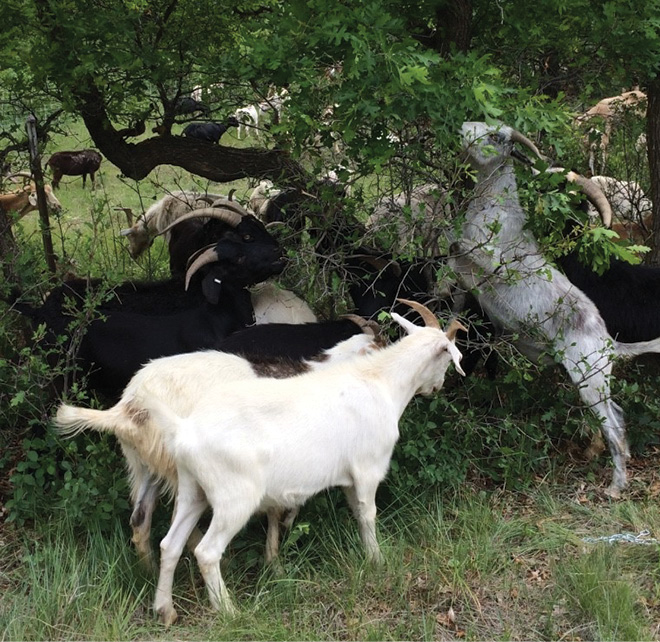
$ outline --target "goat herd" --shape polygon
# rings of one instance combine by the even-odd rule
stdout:
[[[269,281],[285,268],[280,245],[266,226],[277,220],[300,232],[306,215],[303,194],[284,190],[276,195],[254,194],[251,211],[220,195],[178,192],[165,196],[122,232],[135,259],[161,234],[169,246],[171,279],[156,283],[125,283],[114,288],[115,297],[98,307],[99,316],[86,326],[76,355],[91,388],[115,402],[107,411],[61,404],[54,421],[59,433],[69,436],[89,429],[117,435],[131,473],[133,540],[143,563],[156,565],[150,542],[151,519],[158,497],[165,488],[177,498],[170,528],[162,543],[155,609],[167,625],[177,619],[171,596],[174,571],[186,542],[192,546],[214,607],[230,614],[234,609],[220,572],[220,559],[227,545],[255,512],[265,511],[268,518],[266,560],[277,557],[280,524],[289,525],[306,499],[331,485],[343,487],[369,559],[381,558],[375,529],[377,487],[385,476],[398,435],[398,421],[414,394],[430,394],[442,388],[449,365],[467,375],[478,358],[469,340],[475,324],[453,320],[444,332],[430,308],[428,268],[449,267],[464,297],[455,297],[454,314],[477,313],[494,332],[509,333],[526,355],[553,354],[575,384],[584,403],[598,418],[614,462],[614,476],[607,493],[617,498],[626,485],[628,449],[622,410],[610,397],[613,360],[660,350],[660,318],[654,307],[660,293],[660,270],[615,261],[602,277],[570,255],[558,261],[562,273],[544,258],[519,201],[512,157],[532,162],[514,146],[519,144],[541,157],[534,143],[512,128],[467,121],[461,131],[464,154],[476,177],[460,233],[446,239],[450,254],[407,263],[365,247],[344,259],[356,315],[319,323],[306,303]],[[96,284],[75,279],[55,288],[38,308],[18,301],[15,308],[47,327],[51,340],[65,332],[71,320],[71,301],[80,305]],[[583,190],[607,226],[611,223],[612,209],[598,185],[568,171],[566,179]],[[419,210],[430,224],[444,213],[442,188],[420,190]],[[371,318],[396,306],[392,318],[405,334],[388,346]],[[210,505],[213,517],[205,535],[197,531],[197,521]],[[425,322],[419,327],[402,315],[412,309]]]

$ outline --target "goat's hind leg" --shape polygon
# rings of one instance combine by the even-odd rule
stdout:
[[[609,381],[611,370],[611,361],[604,363],[596,361],[588,372],[581,372],[574,368],[567,367],[567,371],[578,388],[580,396],[587,406],[601,420],[601,431],[608,445],[613,461],[614,466],[613,479],[605,494],[618,499],[627,484],[626,462],[630,455],[626,435],[623,411],[611,398]]]
[[[185,476],[179,475],[175,513],[169,531],[161,543],[161,552],[160,571],[154,604],[154,609],[165,625],[172,624],[178,616],[173,606],[172,589],[174,573],[183,549],[196,523],[208,505],[205,497],[199,486],[192,480]]]
[[[159,483],[149,472],[147,467],[134,448],[129,443],[119,442],[125,457],[129,471],[133,509],[130,520],[132,531],[132,541],[135,546],[140,563],[149,570],[156,571],[157,567],[150,539],[151,524],[159,493]]]
[[[157,567],[150,538],[152,520],[159,494],[159,484],[152,476],[147,475],[141,483],[130,519],[133,534],[132,541],[135,546],[141,565],[152,571],[156,571]]]

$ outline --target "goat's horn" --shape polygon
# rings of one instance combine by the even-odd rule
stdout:
[[[467,332],[467,328],[458,320],[453,320],[445,332],[446,336],[452,341],[454,341],[456,337],[457,332],[460,330]]]
[[[187,268],[190,267],[199,256],[208,250],[215,247],[217,243],[212,243],[193,252],[187,260],[186,265]]]
[[[209,208],[204,208],[192,211],[180,217],[154,236],[158,236],[167,232],[180,223],[184,221],[202,217],[215,218],[221,220],[234,228],[242,221],[242,216],[238,214],[234,211],[230,211],[230,208],[218,207],[211,207]]]
[[[540,159],[545,160],[544,158],[534,143],[528,138],[516,130],[512,130],[511,140],[523,144],[527,147]]]
[[[10,180],[16,177],[25,178],[23,179],[33,180],[33,178],[32,174],[27,172],[19,171],[20,172],[15,172],[8,175],[6,178]]]
[[[379,324],[374,321],[367,320],[360,316],[355,314],[346,314],[341,317],[352,321],[361,329],[363,333],[376,337],[380,333],[380,328]]]
[[[250,213],[237,202],[224,197],[218,199],[214,201],[212,207],[219,208],[231,211],[237,214],[242,217],[244,216],[248,216]]]
[[[398,302],[405,304],[417,311],[425,322],[425,326],[440,329],[440,325],[438,320],[432,312],[425,306],[417,302],[401,298],[397,298]]]
[[[213,247],[207,249],[199,255],[188,269],[185,276],[185,290],[187,291],[191,278],[199,269],[208,264],[219,261],[220,260],[214,245]]]
[[[570,170],[566,175],[567,180],[577,184],[582,190],[600,214],[603,224],[607,228],[611,227],[612,219],[612,210],[609,202],[603,191],[592,181]]]

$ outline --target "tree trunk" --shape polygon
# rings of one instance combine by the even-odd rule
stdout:
[[[650,194],[653,204],[652,247],[646,258],[648,265],[660,266],[660,77],[656,77],[648,86],[647,95],[646,133],[647,139],[647,150],[650,174]]]

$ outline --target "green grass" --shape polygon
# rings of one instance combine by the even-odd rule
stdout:
[[[78,517],[84,510],[68,502],[68,522],[51,505],[38,526],[0,526],[0,640],[85,639],[319,639],[364,640],[426,639],[511,640],[658,639],[660,609],[659,546],[588,544],[581,538],[647,530],[660,538],[660,516],[654,491],[656,459],[650,452],[657,438],[657,386],[649,368],[627,365],[615,391],[626,411],[634,454],[645,451],[644,465],[631,465],[631,488],[626,501],[609,504],[598,491],[608,483],[607,458],[576,468],[566,450],[566,442],[577,441],[585,423],[574,392],[561,373],[541,373],[512,360],[496,383],[475,377],[464,383],[450,381],[435,401],[416,401],[406,413],[390,479],[380,496],[380,536],[387,563],[380,569],[365,564],[354,524],[337,491],[312,499],[283,546],[282,575],[262,568],[264,533],[258,518],[233,541],[223,563],[227,584],[241,612],[231,621],[211,612],[195,562],[188,556],[181,562],[174,589],[180,620],[170,631],[159,626],[151,612],[155,579],[137,570],[126,523],[118,521],[102,527]],[[104,160],[95,190],[82,189],[81,178],[66,177],[58,194],[65,211],[53,224],[53,235],[62,270],[107,277],[111,282],[167,275],[167,252],[159,240],[139,263],[131,260],[119,232],[127,223],[116,207],[132,207],[137,214],[172,189],[198,188],[223,193],[236,186],[239,200],[250,192],[246,181],[229,185],[210,184],[176,168],[162,167],[141,183],[120,179],[118,170]],[[36,213],[17,224],[25,271],[43,269]],[[11,406],[11,435],[42,428],[48,412]],[[93,459],[76,480],[97,504],[98,453],[81,447],[80,460]],[[80,125],[72,124],[68,136],[54,139],[45,156],[54,151],[92,146]],[[301,294],[314,292],[314,273],[297,270]],[[162,538],[169,513],[163,510],[155,530]],[[17,373],[17,381],[25,387],[29,373]],[[108,494],[107,479],[101,474],[101,494]],[[13,460],[0,458],[9,476]],[[318,306],[322,296],[305,296]],[[43,490],[25,485],[26,493]]]
[[[146,180],[136,181],[122,177],[118,168],[104,158],[96,178],[96,189],[91,189],[89,176],[84,190],[81,177],[64,176],[56,193],[64,209],[60,217],[51,217],[53,241],[56,254],[61,258],[66,257],[67,261],[61,266],[63,271],[69,270],[81,274],[88,272],[95,276],[106,274],[109,269],[125,278],[149,278],[162,276],[167,267],[166,248],[161,240],[157,240],[150,254],[137,263],[130,258],[126,249],[127,241],[119,236],[119,231],[127,226],[126,215],[114,208],[130,207],[136,217],[157,200],[173,190],[192,189],[228,194],[231,189],[236,189],[235,199],[246,202],[252,189],[246,180],[225,184],[217,184],[175,167],[163,165],[155,169]],[[55,151],[84,149],[95,145],[80,121],[66,121],[62,128],[65,133],[52,135],[42,156],[42,166]],[[16,225],[24,239],[40,242],[38,214],[34,211]],[[246,141],[238,141],[230,130],[225,136],[222,144],[245,145]],[[46,167],[44,174],[46,183],[50,183],[51,171]],[[95,240],[92,246],[84,242],[91,237]]]
[[[560,488],[544,485],[528,495],[500,492],[487,494],[467,487],[455,496],[412,498],[382,508],[378,528],[386,563],[373,568],[364,561],[355,526],[343,504],[319,497],[303,510],[295,535],[285,542],[280,573],[262,568],[263,528],[258,517],[233,541],[223,562],[223,573],[240,611],[234,619],[212,613],[194,560],[187,556],[180,564],[175,582],[175,603],[181,619],[169,630],[162,627],[150,611],[154,580],[139,573],[125,533],[118,526],[105,533],[88,524],[51,523],[30,532],[4,531],[7,547],[0,570],[3,597],[0,609],[0,639],[110,640],[143,639],[399,640],[479,639],[656,640],[660,605],[658,593],[659,546],[588,544],[581,540],[586,535],[607,535],[631,529],[626,513],[633,508],[636,524],[660,533],[660,510],[653,499],[615,504],[577,503]]]

